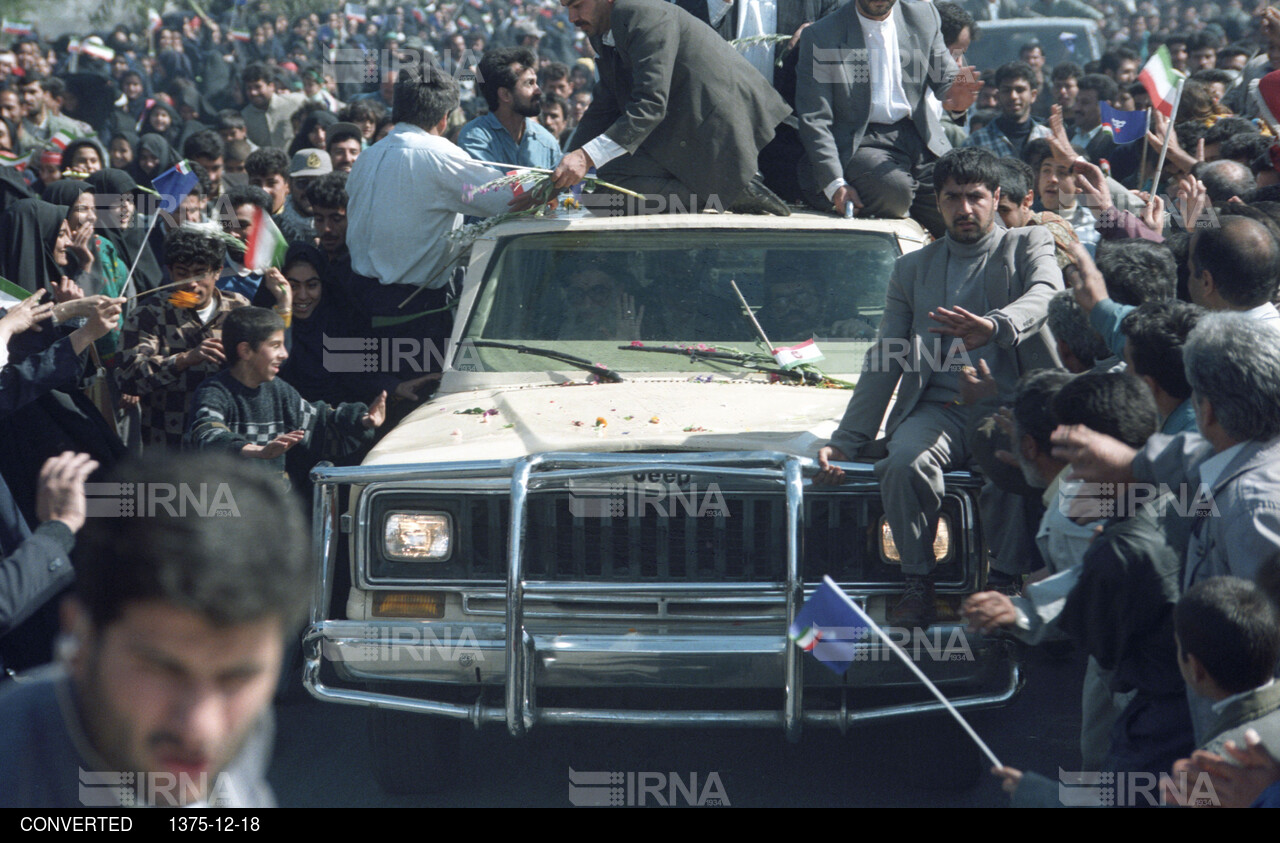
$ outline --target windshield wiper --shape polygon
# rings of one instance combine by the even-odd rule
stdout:
[[[598,365],[586,359],[555,350],[510,343],[495,341],[467,339],[463,341],[475,347],[482,347],[495,348],[515,351],[521,354],[530,354],[544,357],[568,364],[580,369],[594,374],[603,381],[614,383],[620,383],[624,381],[623,377],[612,369]]]
[[[646,346],[624,345],[618,346],[619,350],[673,354],[689,357],[690,362],[701,360],[724,363],[742,368],[814,384],[821,383],[824,379],[815,373],[802,370],[789,370],[774,366],[763,365],[756,362],[753,356],[737,352],[666,346]]]

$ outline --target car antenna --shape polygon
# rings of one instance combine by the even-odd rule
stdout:
[[[738,287],[734,279],[730,279],[730,284],[738,298],[743,308],[743,312],[749,320],[758,336],[761,338],[769,352],[772,353],[774,348],[763,329],[754,315],[752,309]]]

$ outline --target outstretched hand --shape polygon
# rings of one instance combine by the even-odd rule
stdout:
[[[981,80],[981,74],[972,66],[959,67],[959,71],[953,82],[943,103],[944,109],[951,112],[957,112],[968,111],[985,85]]]
[[[928,314],[930,318],[940,323],[940,327],[929,328],[930,332],[955,337],[962,340],[967,351],[971,351],[986,345],[995,334],[997,326],[993,320],[972,313],[958,306],[953,309],[940,307]]]
[[[306,434],[305,430],[298,430],[283,434],[260,448],[254,455],[261,459],[268,460],[274,459],[282,455],[296,445],[302,442]]]
[[[41,289],[25,299],[9,308],[4,316],[0,318],[0,337],[6,339],[30,330],[41,331],[37,323],[50,317],[54,306],[53,302],[42,302],[46,290]]]
[[[37,519],[42,522],[61,521],[75,534],[83,526],[87,513],[85,482],[88,477],[99,465],[89,454],[67,451],[46,460],[40,472],[36,503]]]
[[[1052,453],[1054,458],[1071,463],[1073,477],[1087,482],[1110,483],[1126,483],[1132,481],[1132,464],[1137,453],[1136,449],[1115,438],[1093,430],[1083,425],[1060,426],[1051,433]]]

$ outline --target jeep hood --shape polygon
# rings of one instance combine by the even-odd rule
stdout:
[[[413,412],[372,450],[364,465],[382,465],[508,459],[549,451],[609,452],[652,450],[695,451],[772,450],[813,457],[836,428],[851,395],[850,391],[762,382],[758,379],[717,378],[693,380],[682,377],[637,378],[618,384],[527,385],[499,387],[440,395]]]

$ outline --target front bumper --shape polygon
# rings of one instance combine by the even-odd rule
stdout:
[[[942,703],[921,696],[922,685],[878,642],[861,645],[854,665],[842,680],[792,646],[784,635],[807,595],[799,571],[798,531],[804,499],[803,474],[816,468],[811,460],[786,454],[753,452],[664,455],[628,454],[543,454],[510,463],[511,522],[504,621],[346,621],[327,619],[336,557],[338,485],[443,477],[492,476],[495,466],[392,467],[316,470],[315,546],[321,550],[321,569],[305,644],[304,685],[318,699],[424,713],[480,724],[502,722],[517,737],[536,724],[600,723],[673,726],[706,725],[780,727],[795,741],[805,724],[843,729],[861,723],[943,710]],[[786,489],[786,582],[762,584],[753,597],[783,609],[774,620],[722,624],[679,622],[569,624],[550,622],[526,611],[526,605],[564,592],[523,577],[523,526],[529,489],[570,479],[637,471],[693,471],[773,477]],[[956,624],[940,624],[922,632],[889,631],[960,709],[996,706],[1013,699],[1022,684],[1013,649],[1004,642],[970,636]],[[682,690],[722,699],[716,692],[743,691],[744,706],[693,707],[576,705],[575,693],[613,689],[652,702],[663,692]],[[848,464],[855,481],[869,479],[868,466]],[[956,485],[973,485],[967,474],[947,478]],[[327,680],[326,663],[344,686]],[[373,691],[398,684],[406,693]],[[768,707],[751,707],[755,699],[774,700]],[[551,703],[538,705],[540,690]]]

